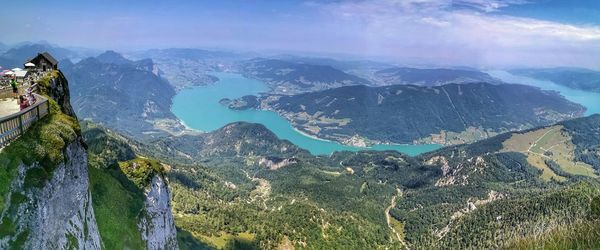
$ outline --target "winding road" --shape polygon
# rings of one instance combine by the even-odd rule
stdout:
[[[385,214],[387,225],[396,236],[399,242],[407,249],[409,249],[407,244],[404,240],[400,233],[395,230],[391,223],[392,217],[391,219],[390,211],[392,208],[396,206],[396,201],[398,197],[402,197],[403,196],[403,192],[400,188],[396,188],[396,190],[397,194],[392,197],[390,204],[385,210]]]

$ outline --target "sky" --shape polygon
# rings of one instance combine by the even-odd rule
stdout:
[[[269,1],[265,0],[213,1],[183,0],[176,1],[142,0],[61,0],[57,1],[29,0],[3,4],[0,8],[0,42],[7,43],[44,40],[63,46],[75,46],[102,49],[126,50],[177,47],[214,48],[254,51],[285,51],[315,54],[343,54],[361,57],[382,58],[404,64],[425,64],[467,66],[484,68],[573,66],[600,69],[600,0],[386,0],[372,1],[350,0],[311,0]]]

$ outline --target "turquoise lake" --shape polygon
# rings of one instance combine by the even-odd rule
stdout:
[[[578,103],[587,108],[585,115],[600,114],[600,93],[578,90],[559,85],[553,82],[549,81],[540,80],[528,77],[518,75],[514,75],[508,72],[495,70],[497,71],[487,71],[486,73],[503,81],[509,83],[515,83],[535,86],[545,90],[552,90],[557,91],[567,99],[573,102]]]
[[[288,140],[296,145],[317,155],[327,155],[337,151],[380,150],[394,150],[411,155],[432,151],[442,146],[434,144],[416,145],[377,145],[367,148],[352,147],[335,142],[318,139],[305,135],[294,129],[288,121],[274,112],[254,109],[238,111],[230,109],[218,102],[224,98],[234,99],[247,95],[256,95],[269,91],[267,85],[259,81],[246,78],[238,74],[226,73],[214,73],[220,80],[214,84],[194,87],[180,91],[173,99],[172,112],[190,128],[206,132],[213,131],[233,122],[241,121],[262,124],[276,134],[279,138]]]

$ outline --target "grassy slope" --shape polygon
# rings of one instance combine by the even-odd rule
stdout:
[[[154,173],[162,174],[162,168],[159,163],[155,161],[137,158],[127,139],[111,132],[98,125],[87,122],[82,122],[83,134],[85,140],[88,145],[91,190],[96,218],[104,246],[108,249],[144,249],[145,245],[137,228],[138,220],[142,212],[144,197],[141,189],[146,186],[150,176]],[[188,233],[178,228],[178,238],[181,249],[211,249],[200,243]],[[134,163],[143,167],[133,167]]]
[[[129,153],[114,153],[118,152],[130,152],[126,144],[107,134],[92,125],[84,123],[84,137],[89,145],[89,172],[90,186],[96,220],[104,246],[108,249],[145,249],[145,244],[142,240],[137,224],[143,209],[144,196],[142,190],[124,174],[118,166],[118,160],[127,160],[133,155]]]
[[[90,167],[89,173],[94,210],[98,226],[103,243],[106,249],[144,249],[146,244],[142,241],[140,233],[137,227],[138,219],[143,207],[143,194],[134,188],[132,191],[132,183],[127,183],[126,177],[117,179],[114,175],[122,174],[117,171]],[[125,180],[125,184],[121,182]]]
[[[39,162],[44,168],[44,172],[49,175],[54,167],[60,163],[63,159],[63,149],[67,143],[74,141],[76,137],[80,134],[80,129],[78,123],[72,118],[61,113],[55,102],[51,100],[51,114],[45,117],[34,125],[21,137],[2,150],[0,154],[0,171],[0,197],[0,209],[3,207],[4,199],[9,190],[9,184],[15,176],[16,167],[21,163],[29,165],[35,162]]]
[[[133,182],[137,186],[142,189],[148,186],[155,175],[164,175],[164,170],[161,164],[154,160],[139,158],[131,160],[118,163],[121,172],[125,174],[127,178]]]
[[[520,239],[512,243],[508,248],[515,249],[532,249],[536,248],[551,249],[600,249],[600,196],[596,196],[590,201],[589,212],[583,215],[587,215],[583,221],[573,223],[560,227],[555,228],[544,235],[528,236]]]

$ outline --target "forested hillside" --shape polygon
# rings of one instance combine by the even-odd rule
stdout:
[[[541,168],[537,162],[528,160],[539,152],[561,164],[567,159],[584,164],[575,156],[581,152],[599,152],[598,132],[588,127],[600,124],[599,115],[529,130],[504,134],[472,144],[449,147],[413,158],[396,152],[342,152],[324,157],[316,157],[296,149],[290,144],[278,139],[260,124],[234,123],[212,133],[164,139],[148,144],[129,141],[133,150],[169,163],[168,175],[173,195],[173,208],[181,246],[225,248],[273,248],[292,245],[298,248],[380,248],[485,248],[524,247],[533,244],[592,247],[595,243],[590,239],[594,234],[591,204],[600,194],[598,181],[584,173],[573,173],[570,164]],[[561,240],[556,231],[568,227],[574,230],[570,241]],[[595,175],[600,165],[590,162],[591,171]],[[552,171],[560,177],[546,178],[546,171]],[[129,155],[130,150],[117,150],[114,154]],[[528,150],[530,138],[539,146]],[[563,146],[549,147],[558,139]],[[525,151],[521,151],[516,141],[524,143]],[[557,133],[544,133],[554,129],[558,129]],[[568,174],[561,178],[561,170]]]
[[[379,81],[387,85],[406,84],[425,86],[437,86],[452,83],[486,82],[497,84],[501,84],[500,80],[495,79],[486,73],[474,70],[460,69],[425,69],[401,67],[395,67],[376,71],[373,76]]]
[[[150,137],[168,134],[164,131],[177,132],[183,129],[170,110],[171,100],[175,92],[168,82],[160,77],[154,65],[151,60],[130,61],[114,51],[109,51],[95,58],[87,58],[75,64],[69,64],[63,65],[64,71],[71,83],[72,104],[81,119],[88,119],[120,131],[120,132],[141,137]]]
[[[508,84],[495,85],[486,83],[470,83],[468,84],[451,84],[433,87],[421,87],[410,85],[397,85],[382,87],[351,86],[297,95],[264,98],[262,108],[275,110],[291,121],[293,125],[304,132],[323,138],[346,142],[355,135],[377,142],[404,143],[423,142],[427,143],[454,144],[469,142],[485,138],[503,132],[549,124],[566,119],[580,116],[585,108],[569,101],[555,92],[543,91],[537,88],[522,85]]]

